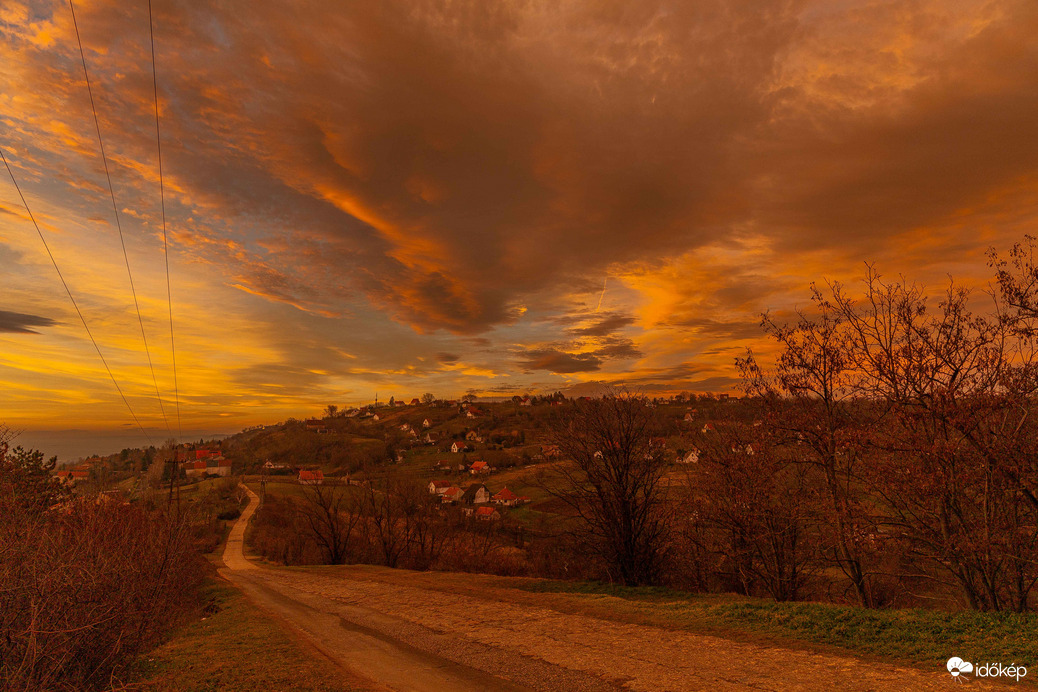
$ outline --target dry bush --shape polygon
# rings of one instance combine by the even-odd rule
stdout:
[[[45,511],[33,511],[15,502],[11,493],[0,496],[0,598],[0,688],[7,690],[91,690],[111,686],[120,669],[136,655],[156,645],[164,633],[195,607],[205,565],[193,542],[188,518],[115,502],[75,500]]]

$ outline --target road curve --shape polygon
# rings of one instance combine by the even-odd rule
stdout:
[[[408,691],[535,690],[572,692],[625,689],[658,692],[665,690],[947,690],[953,681],[945,671],[926,671],[831,654],[735,641],[678,630],[609,620],[545,607],[536,594],[511,595],[435,588],[437,576],[384,570],[376,574],[349,568],[288,569],[264,567],[251,562],[242,554],[244,530],[259,500],[250,489],[250,503],[233,528],[223,556],[226,567],[220,573],[243,590],[254,603],[276,616],[283,624],[344,669],[350,688]],[[984,680],[974,679],[971,689],[1002,689]]]

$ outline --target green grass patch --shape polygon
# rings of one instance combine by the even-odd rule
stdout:
[[[942,665],[951,655],[959,656],[969,661],[1015,663],[1038,669],[1038,614],[986,613],[971,611],[952,612],[918,609],[871,610],[857,607],[814,603],[783,603],[734,595],[692,594],[659,587],[624,587],[598,583],[550,581],[533,581],[516,587],[528,591],[616,597],[682,628],[693,630],[733,630],[780,640],[789,640],[837,647],[857,653],[908,661],[928,666]]]
[[[178,630],[168,642],[141,658],[134,672],[137,680],[128,686],[133,689],[169,692],[242,691],[304,689],[325,692],[351,689],[342,683],[342,675],[334,665],[294,641],[268,616],[250,604],[238,590],[229,585],[214,582],[207,587],[204,594],[209,606],[205,617]]]

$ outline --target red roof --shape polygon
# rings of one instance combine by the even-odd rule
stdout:
[[[476,516],[492,516],[497,511],[495,508],[487,506],[482,506],[477,508],[475,512]]]
[[[308,470],[300,470],[299,473],[298,480],[302,481],[307,480],[324,480],[323,472],[320,470],[316,470],[312,471]]]
[[[434,487],[439,488],[445,488],[443,487],[449,488],[451,485],[450,481],[442,480],[438,480],[431,482]]]
[[[518,496],[516,495],[506,487],[501,490],[501,491],[491,497],[493,500],[510,501],[517,500]]]
[[[195,459],[206,459],[217,455],[217,452],[207,449],[196,449],[195,452]]]
[[[484,461],[477,461],[473,462],[470,468],[472,470],[479,470],[485,468],[488,464]]]
[[[455,486],[450,488],[442,494],[444,497],[450,499],[459,499],[464,492],[458,487]]]

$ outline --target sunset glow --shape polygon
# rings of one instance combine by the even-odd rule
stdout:
[[[619,383],[643,392],[736,391],[734,359],[749,347],[764,348],[759,315],[807,305],[811,281],[859,279],[865,264],[939,288],[948,277],[980,287],[990,279],[985,250],[1006,248],[1037,228],[1038,172],[1038,4],[1028,0],[880,2],[388,2],[214,3],[155,0],[155,33],[180,411],[184,430],[226,432],[375,398],[593,391],[597,383]],[[156,442],[167,436],[134,310],[67,2],[7,0],[0,7],[0,145],[77,301],[132,408]],[[131,430],[136,428],[75,314],[6,171],[0,168],[0,420],[19,430]],[[167,418],[175,411],[146,3],[84,0],[75,5],[144,323]]]

